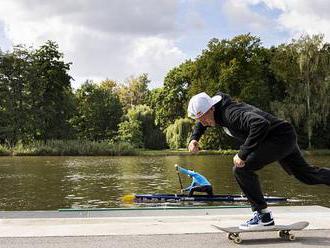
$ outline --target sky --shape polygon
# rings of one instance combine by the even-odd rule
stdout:
[[[76,89],[87,79],[98,82],[108,78],[123,84],[129,77],[147,73],[151,81],[149,88],[161,87],[168,71],[189,59],[195,59],[206,47],[211,38],[230,39],[237,35],[249,33],[260,38],[264,46],[268,47],[288,42],[304,34],[325,34],[325,40],[330,42],[330,5],[327,0],[146,0],[61,0],[57,1],[49,0],[0,0],[0,50],[5,51],[10,51],[14,45],[23,44],[37,48],[48,40],[57,42],[66,62],[73,62],[69,74],[73,77],[72,86]]]

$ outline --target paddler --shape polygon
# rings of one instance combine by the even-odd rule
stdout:
[[[213,196],[213,189],[211,184],[205,177],[198,173],[194,171],[183,168],[177,165],[175,165],[176,170],[180,173],[187,175],[191,178],[192,178],[192,182],[190,186],[186,188],[181,190],[183,192],[189,192],[188,196],[193,196],[194,192],[205,192],[209,195],[207,196]]]

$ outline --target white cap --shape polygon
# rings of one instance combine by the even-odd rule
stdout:
[[[219,102],[222,98],[220,95],[217,95],[211,98],[211,97],[204,92],[202,92],[192,97],[189,102],[188,109],[188,116],[194,119],[199,118],[205,114],[212,106]]]

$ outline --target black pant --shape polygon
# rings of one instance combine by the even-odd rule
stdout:
[[[277,160],[283,168],[291,175],[294,175],[297,179],[306,184],[314,185],[315,184],[325,184],[330,186],[330,169],[326,168],[321,168],[309,165],[304,159],[297,144],[297,139],[296,132],[290,123],[284,123],[272,130],[271,130],[263,142],[259,145],[257,149],[248,156],[244,167],[240,168],[234,166],[233,169],[234,175],[241,189],[248,199],[251,205],[253,211],[259,211],[267,207],[267,204],[264,198],[256,171]]]
[[[205,192],[209,195],[207,196],[213,196],[213,189],[211,185],[205,185],[203,186],[196,186],[192,188],[191,189],[189,192],[189,196],[193,196],[193,193],[196,192]]]

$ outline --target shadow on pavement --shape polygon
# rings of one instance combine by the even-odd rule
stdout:
[[[309,245],[314,246],[321,246],[330,247],[330,237],[317,237],[313,236],[315,237],[298,237],[293,241],[291,241],[279,238],[255,238],[257,239],[251,238],[246,238],[246,240],[243,236],[243,240],[241,244],[242,245],[247,245],[245,246],[254,245],[262,245],[277,244],[275,245],[284,244],[282,245],[287,244],[287,246],[300,244],[305,246]],[[228,242],[232,243],[233,242],[228,240]]]
[[[300,240],[301,240],[300,242],[305,245],[312,245],[325,246],[330,247],[330,237],[301,237]]]

